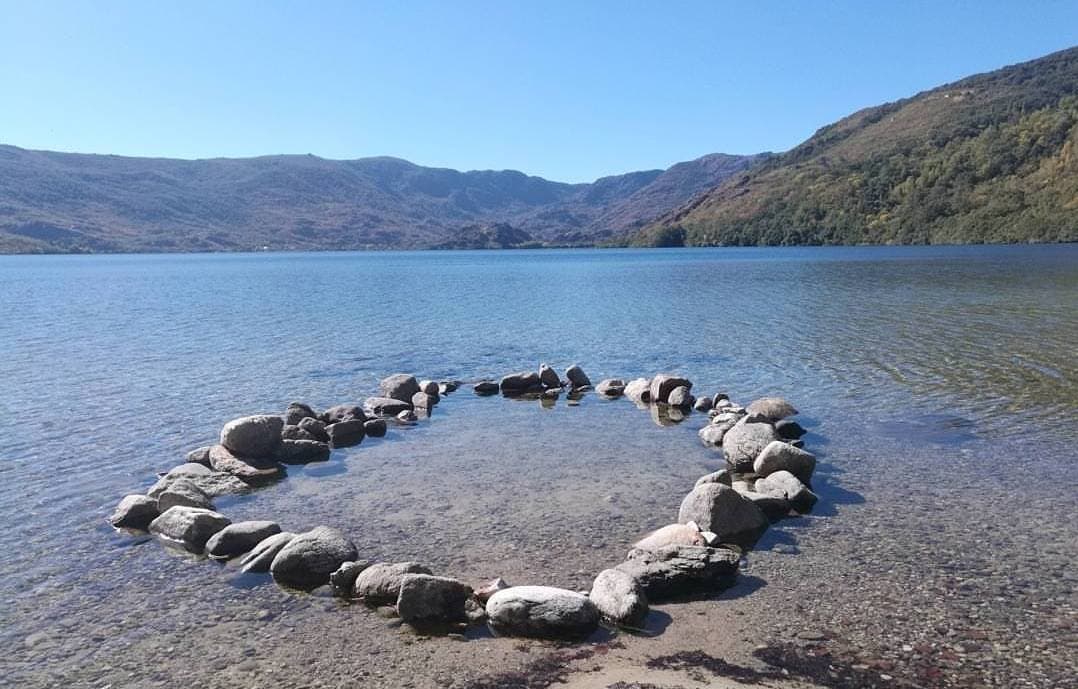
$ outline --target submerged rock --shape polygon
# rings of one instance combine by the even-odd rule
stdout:
[[[597,576],[590,591],[589,598],[603,617],[618,625],[641,627],[648,613],[649,607],[646,593],[642,584],[633,576],[623,570],[613,569],[605,569]]]
[[[788,443],[776,440],[768,444],[757,457],[754,463],[754,473],[761,477],[765,477],[778,471],[787,471],[798,477],[802,482],[807,483],[811,480],[817,461],[815,455]]]
[[[211,557],[219,559],[235,557],[251,550],[265,539],[281,533],[281,528],[276,522],[268,521],[244,521],[230,524],[212,536],[205,545],[206,554]]]
[[[678,387],[684,387],[691,390],[693,383],[687,379],[669,374],[659,374],[651,379],[650,386],[650,401],[653,403],[668,403],[670,394]]]
[[[206,509],[182,506],[175,506],[170,508],[150,523],[149,528],[150,532],[172,543],[179,545],[192,552],[201,552],[210,538],[231,523],[229,519],[220,513]]]
[[[711,590],[729,585],[738,571],[739,555],[729,549],[686,545],[668,545],[655,550],[634,550],[629,553],[628,559],[614,568],[631,576],[641,585],[649,599],[656,600],[703,590]]]
[[[296,465],[325,461],[329,459],[331,451],[328,443],[312,440],[283,440],[277,458],[282,463]]]
[[[376,563],[370,566],[360,573],[355,580],[353,592],[355,597],[362,599],[368,604],[373,605],[395,603],[399,596],[402,579],[407,574],[433,574],[428,568],[416,562],[401,562],[399,563]]]
[[[720,483],[706,483],[697,486],[683,499],[679,512],[678,521],[682,523],[695,522],[701,529],[715,533],[722,543],[732,543],[745,548],[751,548],[769,526],[769,521],[762,511],[751,501],[743,497],[735,489]]]
[[[160,513],[157,506],[157,500],[148,496],[135,494],[125,496],[117,506],[115,510],[109,518],[109,522],[115,527],[142,530],[147,530],[151,522],[158,517]]]
[[[516,586],[498,592],[491,596],[486,605],[488,624],[495,633],[504,636],[514,636],[553,639],[581,639],[591,634],[597,628],[600,617],[599,611],[586,596],[568,590],[544,586]]]
[[[414,626],[444,624],[466,621],[466,601],[472,597],[472,589],[462,582],[451,578],[418,573],[408,573],[401,577],[398,597],[396,606],[398,614],[403,621]]]
[[[481,381],[473,385],[473,390],[477,395],[486,396],[496,394],[499,390],[499,384],[492,381]]]
[[[420,391],[420,387],[418,382],[414,376],[407,374],[399,373],[384,378],[380,383],[380,395],[386,398],[390,398],[410,403],[414,395]]]
[[[727,461],[731,464],[736,471],[745,472],[752,471],[755,459],[768,444],[779,439],[772,426],[768,423],[752,423],[742,420],[733,425],[724,435],[722,441],[723,450]]]
[[[771,495],[784,496],[795,510],[801,513],[806,513],[810,511],[819,498],[803,483],[793,474],[788,471],[783,470],[772,473],[765,477],[757,480],[755,484],[756,492]]]
[[[270,569],[272,576],[278,583],[297,588],[313,588],[328,583],[330,574],[339,568],[342,563],[356,560],[358,554],[354,544],[339,531],[329,527],[321,526],[298,535],[289,541],[273,559]]]
[[[567,369],[565,373],[565,377],[573,388],[583,388],[590,387],[591,383],[590,379],[579,365],[574,364]]]
[[[297,534],[290,532],[282,532],[270,536],[257,543],[248,554],[242,558],[241,563],[242,571],[255,573],[268,572],[274,558]]]
[[[747,410],[748,414],[761,416],[774,422],[799,413],[788,401],[780,397],[765,397],[753,401],[748,405]]]
[[[236,455],[244,457],[260,458],[273,456],[279,446],[284,423],[281,417],[268,415],[255,415],[235,419],[225,424],[220,433],[220,444]]]

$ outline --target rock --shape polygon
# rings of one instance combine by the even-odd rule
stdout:
[[[729,549],[684,545],[668,545],[654,551],[646,550],[634,550],[629,553],[628,559],[614,568],[633,577],[642,587],[649,599],[653,600],[723,587],[731,583],[738,570],[739,555]]]
[[[281,468],[272,457],[282,442],[278,432],[274,453],[267,458],[254,459],[250,458],[242,458],[229,451],[225,446],[217,445],[212,447],[210,453],[211,467],[216,471],[230,474],[248,483],[255,483],[274,479],[281,474]]]
[[[757,457],[753,466],[754,472],[760,477],[765,477],[778,471],[787,471],[793,474],[804,483],[808,483],[813,475],[817,460],[813,454],[788,443],[776,440],[768,444]]]
[[[481,381],[473,385],[474,392],[478,395],[487,396],[495,394],[499,391],[499,384],[492,381]]]
[[[653,403],[667,403],[671,392],[678,387],[685,387],[691,390],[693,383],[687,379],[667,374],[659,374],[651,379],[650,386],[650,401]]]
[[[485,605],[474,598],[468,598],[465,603],[465,616],[469,625],[477,625],[485,623],[487,619],[486,614]]]
[[[596,387],[596,391],[600,394],[609,397],[619,397],[624,393],[626,385],[621,379],[603,379]]]
[[[398,597],[396,606],[398,614],[403,621],[414,626],[442,624],[466,621],[465,606],[466,602],[472,595],[472,589],[462,582],[451,578],[418,573],[408,573],[401,577]]]
[[[291,532],[282,532],[268,537],[256,544],[250,552],[241,559],[242,572],[268,572],[274,557],[297,535]]]
[[[712,406],[716,408],[722,406],[726,406],[728,405],[723,403],[730,403],[728,394],[720,392],[715,394],[712,398]]]
[[[590,379],[579,365],[574,364],[567,369],[565,373],[565,377],[573,388],[583,388],[590,387],[591,383]]]
[[[438,402],[438,398],[430,395],[424,392],[418,392],[413,396],[411,400],[413,408],[431,410]]]
[[[460,386],[460,381],[440,381],[438,384],[438,393],[442,396],[455,392]]]
[[[205,545],[206,554],[212,558],[221,559],[235,557],[251,550],[266,538],[282,533],[281,527],[275,522],[269,521],[244,521],[230,524],[212,536]]]
[[[655,550],[666,545],[703,545],[707,544],[701,533],[700,528],[695,524],[669,524],[649,534],[634,544],[634,548],[645,550]]]
[[[369,605],[376,605],[396,602],[399,596],[402,579],[406,574],[433,574],[427,567],[415,562],[401,562],[399,563],[377,563],[372,565],[359,574],[355,581],[353,592],[355,597],[362,599]]]
[[[181,478],[173,482],[157,496],[157,509],[159,513],[164,513],[170,508],[176,506],[194,507],[213,511],[214,507],[211,498],[193,480]]]
[[[193,482],[212,499],[224,495],[245,493],[251,489],[249,485],[232,475],[227,473],[214,471],[200,464],[186,463],[176,467],[160,478],[147,492],[148,496],[155,499],[177,480],[188,479]],[[194,469],[198,470],[197,474]]]
[[[371,419],[363,423],[366,435],[373,437],[380,438],[385,436],[387,431],[387,425],[384,419]]]
[[[699,412],[707,412],[711,410],[713,406],[713,402],[711,398],[705,397],[701,397],[695,401],[693,408]]]
[[[182,506],[175,506],[164,512],[150,523],[149,531],[165,540],[181,546],[192,552],[201,552],[210,538],[231,523],[229,519],[220,513],[206,509]]]
[[[778,439],[772,426],[767,423],[748,423],[744,421],[739,421],[728,430],[723,437],[723,449],[727,462],[731,464],[736,471],[745,472],[752,471],[754,461],[763,449],[771,442]]]
[[[148,496],[135,494],[126,496],[120,501],[115,510],[109,518],[109,522],[115,527],[143,530],[147,530],[151,522],[159,516],[157,505],[157,500]]]
[[[383,417],[395,416],[402,411],[410,411],[412,406],[410,401],[401,401],[394,398],[376,397],[372,397],[365,400],[364,406],[367,411],[374,416]]]
[[[757,414],[774,422],[799,413],[789,402],[780,397],[765,397],[753,401],[747,406],[747,411],[750,415]]]
[[[523,394],[531,389],[541,385],[538,373],[533,371],[516,373],[504,376],[501,380],[499,386],[502,393],[509,395]]]
[[[442,386],[437,382],[429,380],[424,380],[419,382],[420,391],[429,395],[435,398],[439,398],[442,393]]]
[[[309,434],[315,440],[322,442],[329,442],[329,437],[326,428],[325,422],[315,418],[308,417],[299,421],[298,428]]]
[[[729,470],[724,468],[700,477],[696,482],[694,487],[709,483],[721,483],[727,485],[731,485],[732,476]]]
[[[403,424],[410,424],[415,423],[418,419],[417,414],[412,410],[403,410],[395,416],[397,421]]]
[[[562,387],[561,381],[556,371],[546,363],[541,363],[538,374],[539,376],[539,381],[545,388],[558,388]]]
[[[694,488],[683,500],[680,507],[678,519],[680,523],[695,522],[704,530],[717,534],[721,542],[735,544],[744,548],[751,548],[768,527],[769,521],[762,511],[751,501],[743,497],[733,488],[720,483],[705,483]]]
[[[329,438],[330,445],[335,448],[342,448],[357,445],[364,439],[366,432],[366,425],[367,421],[358,419],[350,419],[331,424],[326,427],[326,431]]]
[[[488,624],[495,633],[504,636],[513,636],[555,639],[581,639],[591,634],[597,628],[600,617],[597,607],[585,596],[568,590],[544,586],[516,586],[498,592],[491,596],[486,605]]]
[[[807,431],[798,422],[790,419],[782,419],[774,424],[775,432],[782,438],[788,440],[799,440]]]
[[[406,402],[410,402],[415,394],[420,392],[420,387],[415,377],[411,375],[401,373],[395,374],[383,379],[380,383],[380,396],[394,399]]]
[[[208,467],[210,466],[209,453],[211,446],[203,446],[187,453],[186,458],[186,462],[202,465]]]
[[[273,456],[281,441],[281,434],[284,423],[281,417],[268,415],[255,415],[236,419],[225,424],[220,433],[220,444],[237,456],[255,458],[264,458]]]
[[[698,435],[704,445],[711,447],[721,447],[726,431],[722,426],[709,424],[698,431]]]
[[[614,569],[605,569],[595,579],[588,598],[595,606],[603,617],[618,625],[641,627],[649,609],[647,597],[643,587],[634,577],[622,570]]]
[[[327,461],[330,456],[330,447],[328,443],[311,440],[291,440],[287,439],[282,441],[277,458],[282,464],[300,465],[315,462]]]
[[[624,392],[625,396],[638,405],[648,404],[651,400],[650,386],[651,388],[651,380],[644,378],[638,378],[631,381],[625,385]]]
[[[789,512],[791,507],[790,503],[784,495],[759,493],[754,490],[739,490],[738,491],[740,495],[756,504],[767,517],[771,520],[776,520],[786,516]]]
[[[290,425],[286,424],[282,429],[281,437],[283,441],[292,440],[316,440],[315,436],[306,430],[297,425]]]
[[[304,419],[309,418],[318,419],[318,414],[309,406],[299,402],[291,402],[288,406],[284,415],[284,425],[298,425]]]
[[[334,423],[356,419],[363,421],[367,418],[363,409],[358,406],[350,405],[336,405],[326,410],[319,418],[327,426]]]
[[[680,386],[673,389],[668,395],[667,402],[670,406],[682,409],[687,409],[693,406],[695,399],[691,394],[689,388],[684,386]]]
[[[477,599],[484,603],[495,593],[511,587],[506,581],[500,577],[496,578],[484,584],[480,587],[475,589],[474,593]]]
[[[335,595],[342,597],[351,597],[353,593],[355,580],[359,574],[370,566],[370,563],[366,561],[349,561],[341,564],[330,576],[330,583]]]
[[[787,471],[783,470],[772,473],[765,477],[757,480],[755,484],[755,491],[767,495],[776,495],[785,496],[793,509],[801,513],[808,513],[819,498],[793,474]]]
[[[329,576],[345,562],[357,560],[357,549],[340,531],[329,527],[321,526],[296,536],[285,545],[272,561],[270,572],[278,583],[297,588],[309,589],[329,583]]]

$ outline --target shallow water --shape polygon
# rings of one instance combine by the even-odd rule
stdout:
[[[724,391],[739,401],[774,392],[795,401],[812,432],[805,440],[823,462],[815,484],[823,499],[812,516],[779,524],[747,562],[746,589],[728,606],[769,607],[800,597],[797,615],[764,618],[757,627],[761,638],[812,625],[867,653],[883,656],[943,624],[959,636],[976,627],[970,659],[1008,657],[973,679],[990,686],[1032,677],[1030,686],[1058,686],[1075,661],[1057,653],[1075,642],[1076,577],[1070,565],[1077,551],[1078,246],[1038,247],[759,249],[57,257],[0,257],[0,363],[3,457],[0,467],[0,600],[0,675],[15,686],[171,684],[181,678],[207,685],[242,685],[294,652],[293,643],[347,632],[356,648],[380,658],[377,669],[302,657],[312,668],[294,678],[284,666],[274,675],[286,685],[333,686],[357,677],[372,686],[433,686],[510,662],[516,649],[498,640],[412,642],[384,619],[321,597],[286,594],[264,579],[168,552],[154,543],[113,533],[103,521],[121,495],[144,489],[192,448],[212,441],[224,420],[258,411],[279,412],[294,398],[318,406],[363,400],[389,372],[474,380],[537,365],[581,363],[594,380],[679,370],[704,391]],[[677,505],[696,477],[721,465],[721,457],[695,439],[701,416],[664,428],[625,400],[609,402],[588,394],[576,405],[477,398],[464,389],[442,401],[431,420],[339,452],[327,464],[291,469],[287,480],[248,496],[218,501],[231,518],[274,518],[291,531],[325,523],[347,530],[366,558],[416,559],[473,583],[498,574],[514,581],[585,588],[598,570],[618,562],[635,536],[676,518]],[[694,627],[674,605],[665,638]],[[955,678],[968,669],[944,667]]]

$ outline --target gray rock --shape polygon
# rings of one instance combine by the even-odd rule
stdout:
[[[484,603],[496,592],[509,588],[511,587],[505,580],[500,577],[496,577],[473,591],[477,599]]]
[[[573,388],[583,388],[590,387],[591,383],[590,379],[579,365],[574,364],[567,369],[565,373],[565,378]]]
[[[225,424],[220,433],[220,444],[234,454],[242,457],[263,458],[272,456],[280,445],[281,433],[284,423],[280,416],[255,415],[236,419]],[[211,450],[211,466],[212,464],[212,448]]]
[[[703,530],[715,533],[721,542],[735,544],[744,548],[751,548],[769,526],[769,521],[764,513],[751,501],[743,497],[733,488],[720,483],[706,483],[695,487],[682,501],[679,512],[678,521],[682,523],[695,522]]]
[[[287,424],[283,427],[281,436],[283,441],[294,440],[316,440],[315,436],[306,430],[297,425],[289,425]]]
[[[222,445],[213,446],[210,451],[211,466],[215,471],[230,474],[248,483],[255,483],[276,479],[281,473],[280,465],[272,458],[281,443],[278,429],[277,442],[273,453],[265,458],[251,458],[238,456]]]
[[[504,636],[514,636],[553,639],[582,639],[594,632],[600,619],[599,611],[586,596],[568,590],[544,586],[516,586],[498,592],[491,596],[486,605],[488,624],[495,633]]]
[[[621,379],[614,378],[612,379],[603,379],[596,387],[596,391],[600,394],[609,397],[619,397],[624,393],[626,385]]]
[[[481,381],[474,384],[473,389],[477,395],[486,396],[496,394],[499,390],[499,384],[492,381]]]
[[[420,392],[423,392],[436,398],[439,398],[442,393],[442,389],[441,384],[435,381],[427,380],[419,381]]]
[[[499,384],[501,392],[509,395],[522,394],[541,385],[538,373],[533,371],[526,371],[507,375],[502,378]]]
[[[402,410],[395,417],[398,422],[404,424],[410,424],[414,423],[419,419],[414,410]]]
[[[275,556],[297,535],[291,532],[282,532],[266,538],[254,546],[241,560],[242,571],[255,573],[268,572]]]
[[[367,417],[363,409],[358,406],[352,405],[336,405],[326,410],[319,418],[327,426],[331,424],[354,419],[365,420]]]
[[[767,495],[773,495],[784,496],[789,502],[792,508],[801,513],[808,513],[817,501],[818,497],[793,474],[785,470],[772,473],[765,477],[757,480],[755,484],[755,491]]]
[[[649,599],[654,600],[724,587],[730,584],[738,569],[739,555],[731,550],[704,546],[670,545],[654,550],[634,550],[629,553],[627,560],[614,568],[633,577],[642,587]]]
[[[385,419],[370,419],[364,423],[364,429],[367,436],[379,438],[386,436],[387,426]]]
[[[268,521],[244,521],[230,524],[215,534],[206,542],[205,549],[208,556],[217,559],[223,559],[238,556],[251,550],[265,539],[281,533],[281,528],[276,522]]]
[[[748,405],[747,412],[751,415],[760,415],[774,422],[799,413],[789,402],[780,397],[765,397],[753,401]]]
[[[298,428],[309,434],[315,440],[323,442],[329,442],[329,437],[326,428],[326,424],[319,419],[309,417],[299,421]]]
[[[164,513],[170,508],[176,506],[194,507],[214,511],[214,506],[210,497],[193,480],[186,478],[180,478],[170,483],[157,497],[157,509],[159,513]]]
[[[202,465],[193,463],[186,463],[176,467],[160,478],[148,491],[147,495],[155,500],[176,481],[183,479],[192,481],[204,492],[212,498],[233,494],[240,494],[248,491],[252,488],[246,483],[228,473],[214,471]]]
[[[394,398],[378,397],[366,398],[364,405],[366,410],[374,416],[383,417],[395,416],[402,411],[410,411],[412,408],[411,402],[398,400]]]
[[[465,614],[468,625],[480,625],[487,621],[485,605],[474,598],[468,598],[465,603]]]
[[[638,378],[629,382],[625,385],[624,392],[625,396],[639,406],[647,404],[651,401],[651,395],[650,391],[651,385],[651,380],[644,378]]]
[[[413,408],[429,410],[433,408],[438,403],[439,399],[424,392],[418,392],[413,396],[411,400]]]
[[[634,544],[634,548],[644,550],[655,550],[668,545],[707,545],[699,527],[695,524],[679,524],[666,525],[652,532]]]
[[[413,396],[420,391],[420,387],[415,377],[407,374],[399,373],[387,377],[380,382],[380,396],[394,399],[406,402],[410,402]]]
[[[704,445],[711,447],[721,447],[726,430],[721,426],[710,424],[698,430],[698,435]]]
[[[709,483],[720,483],[731,486],[732,476],[729,470],[724,468],[700,477],[696,482],[694,487]]]
[[[753,465],[754,471],[759,477],[765,477],[778,471],[787,471],[793,474],[804,483],[808,483],[813,475],[817,461],[815,455],[788,443],[776,440],[768,444],[757,457]]]
[[[231,523],[227,517],[215,511],[193,507],[175,506],[164,512],[150,523],[149,531],[167,541],[179,545],[192,552],[201,552],[210,538]]]
[[[696,400],[693,407],[696,411],[704,413],[710,411],[713,406],[713,402],[711,398],[705,397],[701,397]]]
[[[545,388],[558,388],[562,387],[561,379],[559,377],[556,371],[546,363],[541,363],[539,370],[539,381]]]
[[[790,419],[782,419],[774,424],[776,432],[781,438],[788,440],[799,440],[807,431],[797,421]]]
[[[691,390],[693,383],[687,379],[669,374],[659,374],[651,379],[650,386],[650,401],[653,403],[668,403],[670,394],[678,387],[685,387]]]
[[[340,564],[342,565],[330,575],[330,583],[335,595],[342,597],[351,597],[353,593],[355,580],[359,574],[370,566],[369,561],[351,561]]]
[[[695,400],[691,394],[689,388],[685,386],[680,386],[673,389],[668,395],[667,402],[670,406],[685,409],[692,407]]]
[[[125,496],[117,506],[115,510],[109,518],[109,522],[115,527],[142,530],[147,530],[151,522],[159,516],[157,505],[157,500],[148,496],[135,494]]]
[[[784,495],[759,493],[754,490],[739,490],[737,491],[745,498],[751,501],[758,506],[770,520],[780,519],[788,514],[791,508],[790,503]]]
[[[634,627],[641,627],[649,610],[647,596],[642,585],[632,576],[622,570],[614,569],[605,569],[597,576],[590,591],[589,598],[603,617],[618,625]]]
[[[358,419],[351,419],[331,424],[326,427],[326,431],[329,438],[330,445],[335,448],[341,448],[353,446],[361,443],[366,434],[366,421]]]
[[[278,451],[278,461],[284,464],[297,465],[326,461],[330,458],[330,447],[328,443],[312,440],[291,440],[287,439],[282,441],[282,445]]]
[[[189,463],[199,464],[204,466],[209,467],[210,463],[209,456],[210,446],[203,446],[191,451],[186,454],[186,462]]]
[[[712,406],[716,408],[723,406],[728,406],[730,403],[731,405],[728,394],[720,392],[715,394],[712,398]]]
[[[321,526],[296,536],[285,545],[272,561],[270,572],[278,583],[296,588],[307,589],[323,585],[329,582],[329,576],[345,562],[357,560],[357,549],[340,531],[329,527]]]
[[[723,450],[727,461],[733,466],[736,471],[745,472],[752,471],[754,461],[763,449],[771,442],[778,439],[772,426],[767,423],[748,423],[744,421],[739,421],[728,430],[723,437]]]
[[[367,568],[356,577],[353,592],[355,597],[362,599],[369,605],[390,604],[395,603],[399,596],[402,579],[406,574],[433,574],[428,568],[416,562],[402,562],[398,563],[376,563]]]
[[[466,621],[465,603],[472,595],[472,589],[462,582],[451,578],[418,573],[409,573],[402,576],[396,605],[398,614],[403,621],[414,626],[445,624]]]
[[[438,393],[443,396],[453,393],[460,387],[460,381],[440,381],[438,384]]]
[[[298,425],[304,418],[311,418],[318,419],[318,414],[309,406],[299,402],[291,402],[288,406],[284,415],[284,425]]]

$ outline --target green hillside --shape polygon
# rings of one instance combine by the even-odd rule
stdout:
[[[649,246],[700,245],[893,244],[1035,242],[1078,241],[1078,47],[1033,61],[975,76],[897,102],[862,110],[822,129],[801,145],[730,179],[686,205],[670,213],[632,237],[631,244]]]

